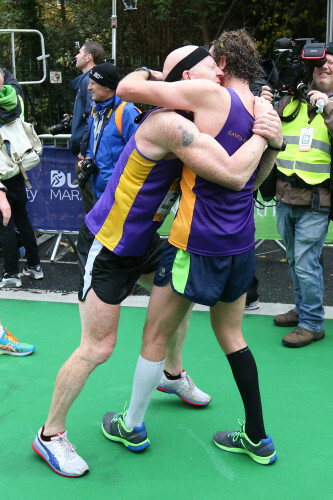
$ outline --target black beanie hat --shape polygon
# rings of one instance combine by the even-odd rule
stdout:
[[[89,74],[89,78],[101,85],[109,88],[115,91],[120,80],[120,74],[116,66],[111,63],[106,62],[101,64],[97,65],[91,69]]]

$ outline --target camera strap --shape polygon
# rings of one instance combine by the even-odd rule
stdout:
[[[330,179],[330,185],[331,203],[329,217],[330,220],[333,220],[333,160],[332,143],[332,139],[331,142],[331,160]]]
[[[301,100],[298,100],[298,104],[296,109],[289,115],[287,116],[279,115],[281,121],[286,122],[290,122],[296,118],[300,110],[301,104]]]
[[[95,158],[104,130],[107,125],[108,124],[112,114],[114,107],[114,101],[113,103],[106,107],[103,113],[102,121],[100,129],[98,133],[98,136],[94,138],[94,149],[93,153]],[[93,121],[92,121],[90,129],[91,134],[91,130]],[[98,126],[100,123],[99,121]]]

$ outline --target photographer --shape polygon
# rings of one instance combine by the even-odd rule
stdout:
[[[126,144],[137,128],[134,120],[140,112],[132,103],[126,103],[116,95],[116,89],[120,79],[120,75],[116,67],[110,63],[103,63],[94,67],[89,73],[90,81],[88,88],[92,93],[93,104],[92,111],[88,124],[89,130],[89,144],[85,158],[91,161],[80,162],[81,170],[77,176],[77,180],[80,186],[84,186],[91,175],[94,204],[102,195],[115,167],[116,163]]]
[[[286,96],[275,107],[281,117],[284,138],[288,141],[286,149],[279,154],[276,161],[277,171],[276,193],[277,203],[277,228],[285,243],[288,262],[294,284],[295,298],[295,308],[286,313],[274,316],[274,324],[283,327],[297,327],[281,339],[286,347],[302,347],[324,338],[323,272],[320,258],[328,229],[331,200],[330,185],[331,150],[331,138],[333,134],[333,42],[326,47],[326,62],[320,67],[315,67],[313,71],[313,81],[310,87],[310,91],[296,97]],[[263,95],[272,100],[269,87],[263,87]],[[323,104],[323,113],[318,108],[319,104]]]
[[[76,63],[76,68],[80,69],[83,74],[74,79],[70,84],[71,88],[76,92],[71,129],[71,145],[70,143],[71,152],[78,157],[77,163],[85,157],[88,141],[88,131],[87,126],[92,99],[91,93],[88,89],[89,81],[89,72],[94,66],[103,62],[105,53],[103,47],[97,42],[93,41],[89,41],[84,43],[75,57]],[[81,191],[82,200],[85,212],[88,213],[93,205],[91,184],[90,180]],[[78,172],[78,166],[76,163],[76,172]]]

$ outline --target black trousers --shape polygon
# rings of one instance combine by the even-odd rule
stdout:
[[[25,184],[22,174],[18,174],[10,179],[2,181],[7,189],[7,198],[10,204],[12,214],[9,222],[7,226],[3,226],[2,221],[2,214],[0,214],[0,243],[3,251],[4,261],[4,271],[10,275],[19,273],[19,254],[17,244],[17,239],[15,227],[19,232],[26,250],[27,263],[29,267],[34,267],[40,263],[38,248],[34,231],[31,225],[26,208],[27,199]]]

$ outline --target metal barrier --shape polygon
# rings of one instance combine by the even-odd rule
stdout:
[[[15,47],[15,33],[28,34],[36,34],[40,37],[41,51],[41,55],[37,57],[37,61],[42,61],[43,71],[43,75],[40,80],[30,81],[19,81],[20,85],[33,84],[38,84],[44,82],[46,78],[47,73],[46,72],[46,58],[50,56],[45,53],[45,48],[43,35],[40,31],[33,29],[0,29],[0,34],[10,34],[11,40],[12,69],[13,74],[16,79],[16,61],[15,56],[17,53],[17,47]]]
[[[71,134],[59,134],[55,135],[49,134],[42,134],[38,136],[41,141],[43,146],[65,147],[69,148],[70,144]]]

